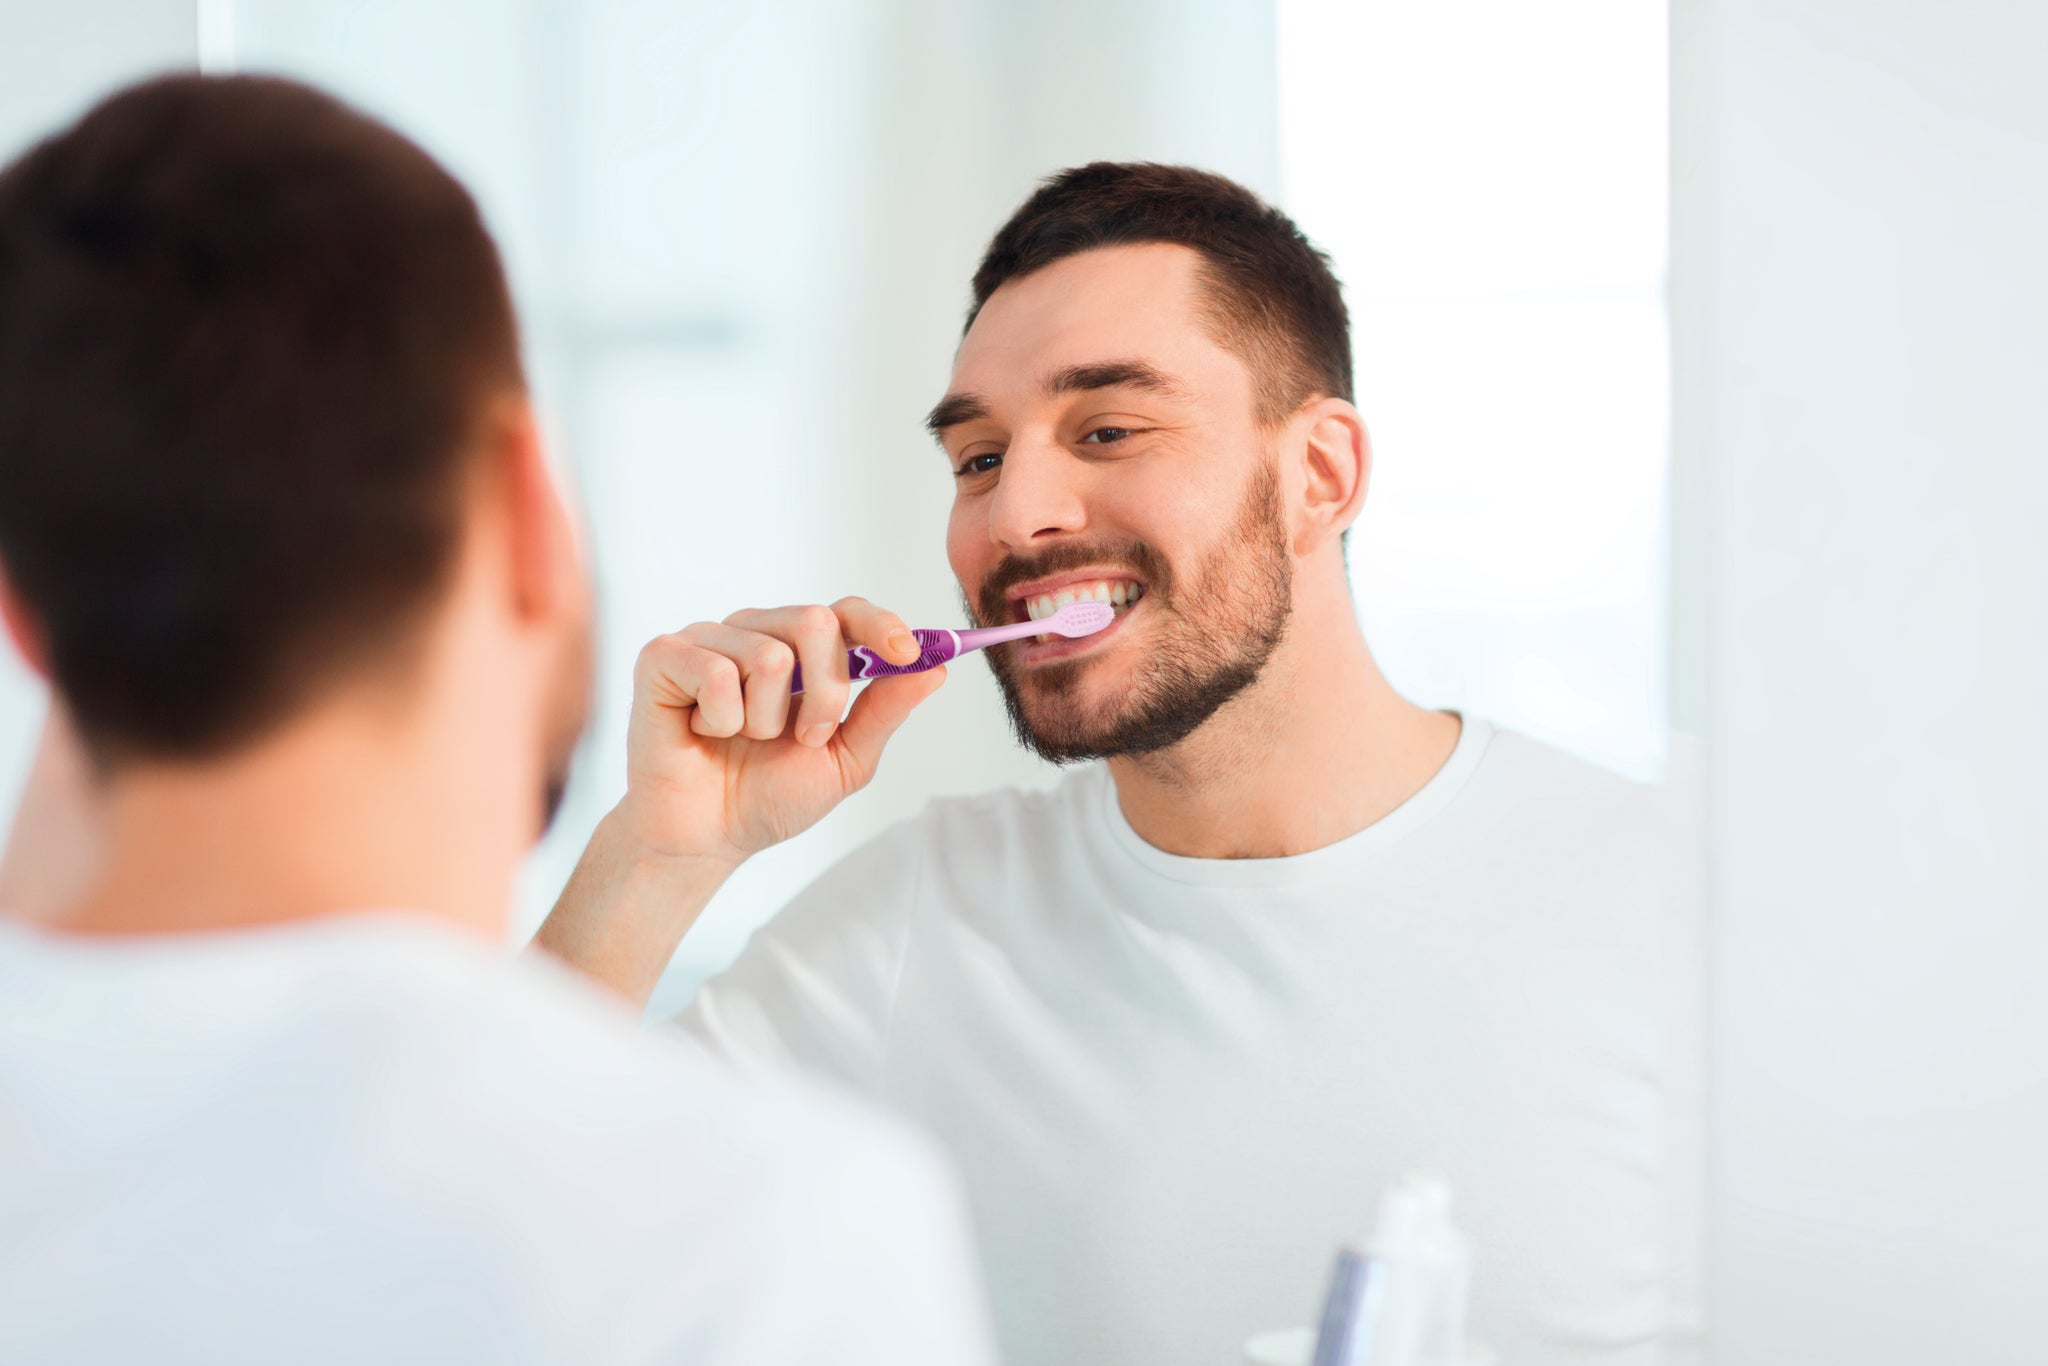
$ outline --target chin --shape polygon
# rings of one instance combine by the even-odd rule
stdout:
[[[1091,661],[1037,671],[1038,676],[1072,669],[1071,682],[1029,675],[1021,684],[1012,717],[1020,740],[1043,757],[1056,762],[1073,762],[1095,757],[1114,747],[1124,720],[1122,704],[1134,681],[1124,670],[1111,672]]]

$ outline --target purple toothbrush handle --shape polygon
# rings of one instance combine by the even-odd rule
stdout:
[[[850,679],[859,680],[924,672],[950,661],[960,653],[960,638],[957,632],[946,629],[917,629],[913,631],[922,649],[917,661],[907,665],[892,665],[865,646],[854,647],[846,653]],[[791,694],[796,695],[804,690],[802,671],[800,664],[792,673]]]

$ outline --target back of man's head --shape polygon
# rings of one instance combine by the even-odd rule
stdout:
[[[523,387],[515,321],[500,260],[470,195],[415,144],[328,96],[285,80],[175,76],[120,92],[0,173],[0,557],[21,634],[67,703],[79,734],[100,763],[217,757],[261,736],[338,679],[404,665],[457,560],[475,428],[490,397]]]

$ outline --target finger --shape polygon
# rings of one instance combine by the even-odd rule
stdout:
[[[656,638],[641,650],[635,669],[635,693],[651,706],[687,713],[690,729],[697,734],[722,738],[737,734],[745,722],[739,668],[729,657],[698,645],[679,633]]]
[[[833,747],[839,758],[845,791],[853,791],[869,782],[878,768],[882,752],[890,738],[919,704],[936,692],[945,680],[947,669],[943,665],[924,672],[881,679],[869,685],[840,728]]]
[[[797,655],[788,643],[772,634],[729,625],[697,624],[682,634],[694,644],[725,656],[737,666],[741,683],[743,714],[741,732],[749,738],[767,740],[781,736],[789,716],[791,679]]]
[[[830,742],[844,714],[851,687],[845,655],[851,645],[864,645],[894,664],[914,663],[922,648],[901,618],[858,597],[847,597],[828,608],[814,606],[748,610],[727,617],[726,625],[776,636],[793,645],[803,674],[804,690],[798,703],[793,732],[802,743],[816,748]]]
[[[838,616],[830,608],[812,605],[738,614],[728,620],[776,636],[788,643],[802,672],[804,692],[797,697],[792,729],[799,742],[817,749],[830,741],[844,713],[851,688],[848,657],[849,644]]]
[[[850,645],[867,645],[892,664],[909,665],[918,658],[921,648],[915,636],[899,615],[880,608],[860,597],[846,597],[834,604],[832,609],[840,621]]]
[[[739,734],[744,727],[745,717],[742,683],[737,666],[730,658],[710,650],[697,650],[692,653],[701,666],[694,681],[695,703],[690,713],[690,728],[693,733],[711,738],[730,738]]]

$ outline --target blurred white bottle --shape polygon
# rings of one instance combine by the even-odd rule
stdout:
[[[1318,1330],[1262,1335],[1245,1343],[1246,1360],[1257,1366],[1479,1366],[1491,1356],[1468,1348],[1465,1339],[1470,1257],[1468,1241],[1450,1220],[1450,1189],[1439,1179],[1413,1175],[1394,1185],[1380,1200],[1371,1234],[1339,1250]]]

